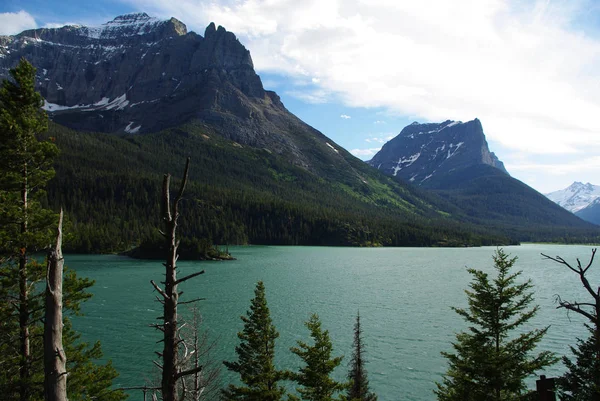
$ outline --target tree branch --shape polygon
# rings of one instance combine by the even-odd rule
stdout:
[[[203,366],[198,366],[185,371],[182,371],[178,372],[176,376],[177,378],[178,379],[182,377],[190,375],[196,373],[201,372],[203,368]]]
[[[169,299],[168,295],[153,281],[155,280],[150,280],[151,283],[156,290],[162,295],[164,299]]]
[[[193,303],[199,301],[206,300],[206,298],[196,298],[196,299],[188,301],[181,302],[177,303],[180,305]]]
[[[177,285],[188,280],[197,276],[205,273],[205,271],[203,269],[202,271],[191,274],[175,281],[175,285]]]

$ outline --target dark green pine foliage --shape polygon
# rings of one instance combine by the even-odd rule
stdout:
[[[323,331],[321,325],[318,315],[313,314],[305,324],[309,331],[313,342],[312,346],[302,341],[298,341],[298,347],[292,347],[291,351],[295,354],[300,357],[304,364],[298,372],[290,372],[289,377],[301,386],[296,389],[303,400],[310,401],[323,401],[342,400],[343,396],[336,397],[336,394],[346,389],[348,384],[336,381],[330,376],[333,372],[342,362],[343,356],[336,357],[332,357],[333,347],[330,338],[328,330]],[[294,396],[289,398],[296,399]]]
[[[600,355],[597,350],[597,345],[600,341],[595,331],[588,326],[590,334],[589,338],[585,340],[577,339],[577,347],[570,347],[574,357],[575,361],[565,356],[562,359],[567,371],[558,381],[559,395],[561,400],[566,401],[600,401],[600,388],[597,383],[600,377]]]
[[[45,265],[30,255],[44,249],[53,242],[57,219],[57,215],[43,206],[45,199],[44,189],[48,180],[54,176],[52,164],[59,149],[50,141],[40,141],[37,136],[48,127],[47,116],[41,108],[43,101],[41,95],[35,91],[35,69],[23,58],[15,69],[10,70],[12,80],[4,80],[0,88],[0,385],[5,399],[43,400],[43,338],[44,292],[42,283],[45,278]],[[63,289],[64,327],[63,338],[68,370],[67,391],[70,400],[97,398],[109,401],[124,399],[123,392],[110,390],[112,379],[118,375],[110,364],[98,365],[93,362],[102,356],[99,344],[92,347],[79,341],[79,336],[71,327],[69,316],[79,313],[80,303],[92,296],[85,291],[94,283],[89,280],[77,278],[74,272],[65,270]]]
[[[239,386],[231,384],[223,391],[223,400],[270,401],[281,400],[286,392],[279,382],[285,378],[285,373],[276,369],[274,364],[275,340],[280,336],[272,322],[265,294],[264,282],[258,281],[255,291],[255,296],[251,301],[250,309],[245,316],[241,316],[244,326],[243,330],[237,334],[241,344],[236,347],[237,361],[233,362],[223,361],[224,365],[231,371],[239,374],[243,385]]]
[[[538,354],[532,354],[535,348],[545,334],[548,328],[523,332],[519,329],[533,317],[538,310],[537,306],[529,307],[533,301],[532,285],[530,280],[520,284],[516,282],[521,272],[510,273],[517,258],[511,258],[502,249],[498,249],[493,258],[497,276],[491,280],[483,271],[468,269],[473,279],[467,291],[469,309],[453,308],[470,326],[467,332],[458,333],[453,344],[454,352],[441,353],[448,359],[449,367],[442,383],[438,383],[435,393],[440,401],[475,401],[482,400],[504,401],[521,399],[527,393],[525,379],[539,370],[556,362],[552,353],[545,351]]]
[[[360,318],[360,314],[358,312],[354,328],[353,354],[350,363],[350,368],[348,373],[349,387],[347,396],[349,401],[377,401],[377,395],[369,391],[369,381],[367,376],[364,344],[362,338],[362,330]]]
[[[186,216],[180,227],[192,241],[202,241],[200,248],[207,249],[214,244],[249,244],[351,246],[440,246],[509,244],[508,237],[491,235],[489,227],[480,230],[463,222],[459,223],[429,207],[417,196],[376,170],[368,168],[365,178],[371,193],[364,197],[351,181],[343,183],[323,178],[291,164],[284,157],[247,146],[241,148],[234,142],[225,139],[212,127],[197,123],[189,123],[180,127],[145,135],[122,135],[76,132],[51,123],[47,136],[54,137],[62,152],[56,163],[56,176],[48,185],[48,202],[55,209],[62,206],[72,225],[73,237],[63,245],[65,252],[106,253],[125,251],[144,242],[154,242],[155,228],[161,224],[159,217],[151,212],[160,206],[162,172],[177,169],[181,160],[193,155],[191,162],[197,167],[191,173],[181,207]]]

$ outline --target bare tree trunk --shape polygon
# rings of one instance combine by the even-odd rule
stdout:
[[[22,243],[19,252],[19,316],[20,338],[20,401],[27,401],[29,397],[30,365],[31,354],[30,349],[30,342],[29,319],[30,314],[27,275],[27,248],[25,243]],[[21,235],[23,238],[28,229],[28,174],[27,163],[23,164],[22,177],[21,198],[23,214],[21,224]]]
[[[62,242],[62,226],[63,214],[62,209],[59,216],[56,244],[54,248],[49,252],[48,259],[46,283],[44,338],[44,370],[45,374],[44,391],[46,401],[67,401],[67,393],[66,386],[67,382],[66,359],[62,341],[63,325],[62,303],[63,269],[64,261],[61,248]]]
[[[164,200],[163,209],[163,218],[165,222],[169,253],[165,265],[166,269],[165,280],[164,321],[164,338],[162,388],[164,401],[177,401],[177,367],[178,363],[177,330],[178,318],[177,313],[178,295],[177,288],[176,267],[178,242],[176,238],[177,219],[178,215],[176,211],[172,216],[170,209],[169,189],[170,176],[166,175],[164,179],[163,186],[163,196]]]
[[[165,225],[165,236],[168,248],[168,253],[165,265],[165,272],[164,291],[154,281],[150,281],[155,289],[161,294],[164,313],[162,317],[163,324],[155,326],[164,332],[164,347],[161,355],[163,363],[160,367],[162,371],[161,389],[163,401],[178,401],[178,380],[187,375],[200,371],[202,367],[193,368],[187,371],[182,371],[178,358],[179,346],[183,341],[179,336],[177,307],[179,295],[178,290],[178,284],[203,273],[203,271],[189,275],[178,280],[177,275],[176,264],[178,257],[177,250],[180,242],[176,237],[177,222],[179,215],[179,203],[182,197],[187,182],[190,158],[188,158],[186,164],[182,181],[178,194],[173,204],[173,210],[171,210],[170,193],[170,175],[165,175],[163,182],[163,195],[162,214]]]

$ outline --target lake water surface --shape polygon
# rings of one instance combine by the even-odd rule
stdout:
[[[181,285],[182,301],[203,297],[200,307],[204,327],[216,342],[214,357],[219,360],[235,360],[234,348],[238,343],[236,333],[242,329],[241,315],[247,311],[257,280],[264,281],[272,317],[279,332],[277,363],[279,368],[297,369],[299,359],[288,351],[298,339],[309,340],[308,332],[303,324],[312,313],[318,313],[325,329],[330,331],[335,355],[343,354],[347,356],[336,373],[339,379],[344,377],[351,354],[352,330],[357,310],[361,315],[368,359],[367,367],[372,388],[382,400],[434,400],[432,391],[446,369],[445,361],[439,352],[450,349],[455,333],[467,327],[449,306],[466,307],[465,291],[471,279],[465,267],[492,271],[494,247],[471,248],[353,248],[307,247],[252,247],[231,247],[231,252],[239,260],[224,262],[179,262],[180,277],[204,269],[207,273]],[[121,374],[117,381],[118,386],[141,386],[156,375],[152,367],[153,352],[161,349],[161,333],[149,327],[162,312],[149,280],[161,281],[164,268],[159,261],[142,261],[111,255],[66,255],[66,264],[80,275],[97,280],[92,292],[96,295],[82,308],[86,316],[75,318],[75,325],[87,340],[101,340],[105,356],[111,359]],[[518,259],[516,268],[533,281],[536,301],[541,310],[529,328],[551,326],[540,348],[562,354],[568,353],[568,346],[576,336],[585,336],[582,318],[556,309],[555,293],[569,300],[585,300],[584,290],[576,275],[564,267],[542,258],[539,254],[559,255],[574,263],[577,256],[586,264],[591,253],[590,246],[524,245],[504,249]],[[600,260],[590,270],[591,283],[600,284]],[[563,368],[559,364],[543,372],[549,376],[559,375]],[[225,385],[233,378],[222,368],[222,379]],[[132,392],[129,400],[142,400],[142,392]]]

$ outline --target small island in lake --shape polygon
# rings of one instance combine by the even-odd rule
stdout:
[[[205,239],[195,239],[183,238],[178,249],[179,260],[235,260],[228,251],[228,249],[222,251],[219,247],[212,244]],[[153,239],[144,240],[140,245],[121,254],[137,259],[146,259],[159,260],[164,259],[167,254],[167,249],[164,239],[158,238]]]

